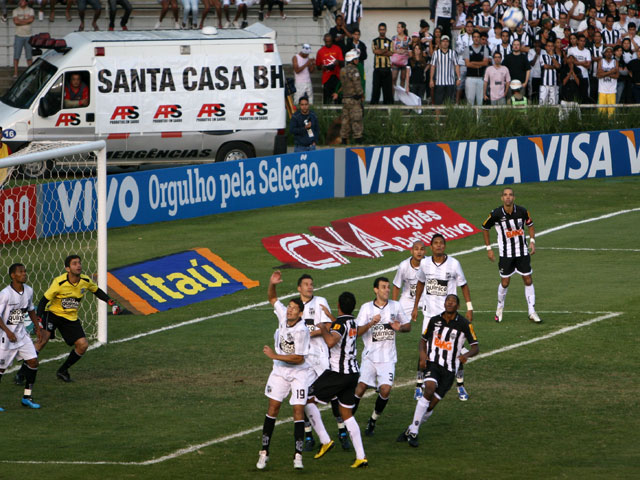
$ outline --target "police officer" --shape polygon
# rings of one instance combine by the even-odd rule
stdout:
[[[363,108],[362,104],[364,95],[360,74],[357,66],[359,59],[359,52],[355,49],[347,52],[345,57],[346,67],[340,73],[340,79],[342,87],[343,105],[341,131],[342,144],[348,144],[350,134],[352,134],[355,143],[361,143],[363,132]]]

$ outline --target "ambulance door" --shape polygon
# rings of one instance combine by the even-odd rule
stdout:
[[[57,77],[49,89],[43,93],[35,104],[34,121],[34,134],[35,140],[95,141],[95,98],[89,70],[76,69],[67,71]]]

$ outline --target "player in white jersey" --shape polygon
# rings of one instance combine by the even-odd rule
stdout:
[[[421,262],[425,255],[425,244],[421,241],[416,241],[412,246],[410,258],[406,259],[400,263],[393,281],[392,299],[400,302],[407,316],[411,316],[415,302],[415,297],[417,281],[417,274]],[[419,306],[422,306],[422,298]]]
[[[35,313],[35,307],[33,303],[33,290],[30,286],[26,285],[27,275],[25,266],[19,263],[14,263],[9,268],[9,275],[12,283],[0,292],[0,381],[5,370],[10,367],[16,357],[25,360],[26,369],[25,376],[26,380],[24,392],[21,404],[26,407],[34,409],[40,408],[39,404],[35,403],[31,395],[33,386],[36,378],[38,366],[37,354],[33,343],[24,325],[24,318],[27,313],[34,325],[38,340],[41,338],[41,329],[40,322]]]
[[[329,368],[329,351],[321,332],[320,327],[321,323],[331,324],[331,318],[325,314],[323,307],[331,312],[327,301],[324,297],[314,296],[314,289],[313,278],[308,274],[303,274],[298,280],[297,289],[304,304],[303,319],[309,330],[311,338],[310,351],[307,361],[313,369],[310,380],[310,384],[325,371]],[[350,446],[348,433],[340,414],[338,400],[334,398],[331,402],[333,412],[338,425],[338,437],[344,450],[349,450]],[[313,451],[315,443],[312,433],[312,428],[307,418],[305,418],[305,446],[303,451]]]
[[[265,468],[269,458],[269,447],[275,424],[282,402],[291,393],[289,402],[293,407],[295,448],[294,459],[294,469],[303,469],[302,452],[304,440],[304,407],[307,401],[308,378],[311,369],[306,360],[310,347],[310,340],[309,331],[302,320],[304,305],[300,298],[294,298],[286,306],[278,300],[275,285],[282,282],[281,273],[277,270],[271,275],[268,290],[268,299],[271,304],[278,319],[278,328],[275,338],[275,350],[265,345],[262,350],[266,356],[273,360],[273,368],[265,388],[265,394],[269,399],[268,411],[265,417],[262,434],[262,446],[256,466],[259,470]]]
[[[467,308],[466,316],[469,321],[473,321],[473,309],[468,285],[460,264],[456,259],[445,254],[446,242],[442,234],[434,234],[431,240],[432,256],[423,258],[417,276],[416,296],[424,293],[423,308],[424,317],[421,333],[425,332],[432,317],[438,315],[444,311],[444,300],[447,294],[455,294],[460,286],[465,299]],[[468,400],[469,396],[464,386],[464,371],[462,367],[456,374],[458,397],[462,402]],[[422,372],[419,368],[418,375],[418,384],[416,390],[416,399],[420,397],[422,392]],[[416,320],[420,301],[414,300],[414,308],[411,316],[412,320]]]
[[[353,410],[355,414],[359,401],[369,387],[378,389],[378,395],[373,412],[368,421],[365,431],[366,436],[373,435],[377,419],[382,413],[388,401],[395,374],[395,364],[397,360],[396,339],[396,332],[408,332],[412,329],[410,321],[399,302],[389,299],[390,293],[390,281],[385,277],[377,277],[372,285],[376,298],[362,306],[356,320],[358,327],[358,335],[363,337],[364,349],[362,354],[360,379],[356,391],[356,404]]]
[[[420,367],[426,369],[425,378],[426,383],[424,397],[419,399],[412,422],[402,434],[397,438],[398,442],[408,442],[411,447],[418,447],[418,430],[421,424],[427,421],[437,404],[452,386],[456,370],[470,358],[478,354],[479,350],[478,342],[472,325],[469,321],[458,314],[459,298],[454,294],[448,294],[445,299],[443,312],[439,315],[432,318],[427,329],[422,336],[420,346]],[[466,351],[463,347],[465,340],[470,345],[470,349]]]
[[[351,468],[362,468],[368,466],[358,424],[353,416],[352,410],[355,405],[355,390],[358,383],[359,371],[357,360],[357,325],[352,313],[355,308],[356,302],[355,296],[349,292],[343,292],[340,296],[338,302],[338,318],[334,320],[329,328],[326,323],[321,323],[319,328],[326,343],[330,349],[329,362],[330,366],[309,388],[309,398],[305,410],[319,436],[322,445],[314,458],[318,459],[325,455],[333,446],[334,442],[330,440],[323,423],[316,402],[325,403],[335,398],[339,401],[340,414],[348,430],[356,452],[356,459]],[[327,308],[325,314],[331,315]]]

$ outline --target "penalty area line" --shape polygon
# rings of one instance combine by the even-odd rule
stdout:
[[[148,460],[136,462],[96,461],[22,461],[1,460],[0,463],[51,465],[108,465],[131,466],[147,466],[162,463],[199,450],[211,446],[261,431],[262,425],[245,430],[180,449],[166,455]],[[580,323],[562,328],[544,335],[496,349],[486,353],[482,353],[470,359],[467,363],[479,360],[558,336],[602,321],[620,316],[624,312],[608,312],[608,313]],[[394,385],[394,389],[415,385],[415,379]],[[279,425],[293,422],[292,416],[276,422]],[[371,390],[366,393],[365,398],[372,395],[376,392]],[[327,405],[319,409],[326,410],[331,407]]]

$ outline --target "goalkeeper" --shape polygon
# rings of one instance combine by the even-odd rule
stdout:
[[[67,344],[74,347],[67,358],[57,371],[56,377],[65,382],[72,382],[68,369],[82,357],[88,348],[89,344],[77,314],[80,303],[87,291],[91,292],[99,299],[108,303],[112,308],[112,313],[117,315],[121,311],[119,306],[88,277],[82,274],[82,264],[81,257],[77,255],[69,255],[65,260],[65,267],[66,273],[55,278],[38,304],[37,313],[38,317],[43,319],[43,330],[41,338],[35,346],[38,353],[42,350],[50,338],[55,338],[55,331],[58,330]],[[22,383],[24,365],[16,377],[16,383]]]

